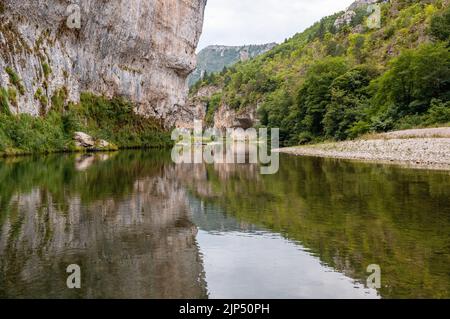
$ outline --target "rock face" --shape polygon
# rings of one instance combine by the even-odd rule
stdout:
[[[189,76],[188,81],[189,86],[191,86],[197,82],[206,73],[220,72],[224,68],[232,65],[240,61],[245,61],[267,52],[276,46],[276,43],[268,43],[270,44],[239,46],[227,46],[215,45],[206,47],[199,52],[197,58],[197,67],[193,73]]]
[[[189,98],[186,104],[177,115],[176,126],[178,128],[193,129],[194,125],[194,121],[204,121],[205,119],[208,106],[208,101],[212,96],[214,94],[220,91],[219,87],[213,86],[206,86],[199,89],[197,93]]]
[[[356,11],[367,8],[370,5],[378,3],[385,3],[391,1],[389,0],[358,0],[354,2],[353,2],[344,13],[344,14],[337,19],[333,25],[337,28],[343,27],[342,26],[351,24],[353,20],[357,14]]]
[[[256,110],[254,107],[250,107],[243,109],[237,111],[231,108],[227,105],[222,104],[217,111],[214,118],[214,127],[219,129],[224,132],[228,129],[232,129],[241,128],[245,130],[249,128],[253,127],[256,121]]]
[[[134,102],[138,113],[163,119],[167,125],[173,125],[173,115],[185,101],[187,92],[186,79],[189,73],[194,70],[196,62],[195,51],[202,29],[205,0],[84,0],[73,2],[66,0],[37,0],[31,1],[3,0],[0,4],[0,88],[17,90],[17,101],[9,104],[12,113],[26,113],[37,115],[46,112],[51,106],[52,97],[65,90],[68,101],[78,102],[81,91],[89,91],[107,96],[123,95]],[[80,19],[79,29],[76,23],[78,15]]]
[[[204,127],[213,127],[220,130],[225,133],[227,129],[232,129],[241,128],[245,130],[254,126],[258,121],[256,111],[257,107],[251,106],[240,110],[236,110],[227,105],[222,103],[214,113],[213,119],[213,123],[207,123],[206,118],[211,97],[215,94],[221,92],[220,88],[213,85],[201,87],[194,95],[190,96],[186,104],[177,115],[176,126],[178,128],[191,129],[194,127],[194,121],[202,121]]]

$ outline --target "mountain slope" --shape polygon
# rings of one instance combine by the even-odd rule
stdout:
[[[188,81],[189,88],[193,85],[206,74],[222,71],[225,67],[228,67],[240,61],[246,61],[270,50],[277,45],[275,43],[268,43],[270,44],[239,46],[221,46],[215,45],[206,47],[199,52],[197,56],[197,67],[193,73],[189,76]]]
[[[347,139],[372,131],[382,131],[450,122],[450,54],[448,49],[450,24],[449,1],[432,0],[421,1],[393,0],[389,2],[380,1],[380,28],[369,28],[367,8],[358,10],[349,21],[337,27],[335,22],[343,16],[342,12],[326,18],[263,55],[244,63],[238,63],[223,74],[210,76],[191,90],[191,99],[197,99],[197,92],[204,92],[206,87],[215,88],[214,92],[202,98],[206,108],[205,114],[210,115],[205,121],[217,126],[216,119],[221,117],[221,112],[234,112],[235,116],[257,110],[258,118],[254,125],[280,128],[283,145],[290,145],[325,139]]]

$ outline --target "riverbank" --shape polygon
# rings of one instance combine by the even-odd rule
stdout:
[[[134,112],[134,105],[121,98],[110,99],[88,93],[81,94],[80,104],[67,103],[63,97],[60,102],[53,99],[52,107],[47,111],[39,116],[33,116],[26,114],[13,114],[7,111],[0,112],[0,157],[11,156],[65,152],[104,151],[114,151],[120,149],[149,148],[164,148],[172,145],[170,134],[157,120],[141,116]],[[83,137],[80,141],[80,133]]]
[[[340,142],[329,142],[311,145],[283,148],[275,150],[279,152],[299,156],[307,156],[335,158],[384,163],[389,163],[418,168],[450,170],[450,128],[434,128],[432,129],[419,129],[369,135],[356,140]]]

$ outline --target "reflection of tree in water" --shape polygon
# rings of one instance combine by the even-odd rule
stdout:
[[[256,225],[283,234],[286,238],[300,242],[325,263],[353,278],[365,282],[367,265],[376,264],[381,265],[384,287],[380,290],[382,297],[450,297],[450,189],[448,172],[410,170],[392,166],[356,163],[343,161],[283,156],[278,175],[260,176],[253,165],[199,165],[189,168],[185,172],[197,172],[182,180],[201,201],[204,208],[209,209],[206,213],[212,216],[218,206],[223,213],[231,218],[250,225]]]
[[[73,156],[51,156],[40,160],[22,159],[0,164],[0,175],[2,179],[0,217],[0,297],[110,297],[165,298],[203,298],[207,296],[202,264],[195,238],[197,229],[190,219],[185,192],[175,178],[173,165],[167,165],[167,156],[157,153],[132,152],[118,154],[112,159],[87,157],[75,160]],[[74,263],[80,265],[82,270],[82,290],[70,290],[66,288],[66,266]]]

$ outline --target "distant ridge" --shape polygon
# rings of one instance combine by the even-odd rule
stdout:
[[[274,43],[267,43],[269,44],[257,45],[234,46],[214,45],[208,46],[199,52],[197,56],[197,69],[188,77],[188,85],[190,87],[203,77],[205,73],[221,72],[224,67],[230,66],[240,61],[245,61],[264,53],[274,48],[278,44]]]

